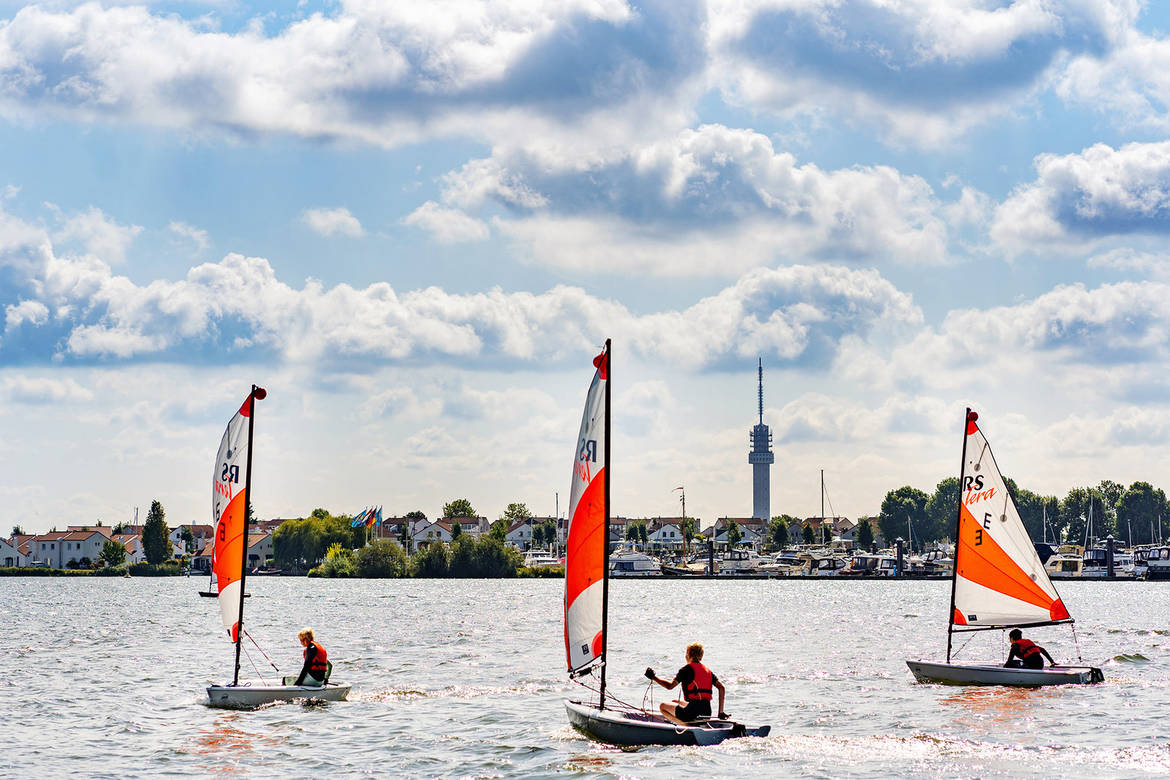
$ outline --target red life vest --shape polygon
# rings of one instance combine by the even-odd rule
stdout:
[[[327,667],[327,653],[324,647],[314,641],[310,641],[303,651],[303,657],[307,656],[310,647],[316,647],[316,652],[309,666],[309,671],[315,678],[323,680],[325,678]]]
[[[1041,648],[1030,640],[1021,638],[1021,639],[1013,641],[1017,653],[1021,659],[1026,659],[1041,652]]]
[[[685,685],[684,692],[684,697],[688,702],[695,701],[712,701],[712,694],[713,674],[705,666],[698,662],[692,662],[687,665],[694,671],[694,679]]]

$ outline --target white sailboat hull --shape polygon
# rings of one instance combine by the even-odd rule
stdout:
[[[750,736],[767,736],[771,726],[748,728],[741,724],[725,720],[713,720],[690,726],[681,726],[667,721],[657,714],[638,712],[630,713],[611,710],[600,710],[593,706],[566,700],[565,705],[571,725],[594,738],[611,744],[627,746],[658,745],[714,745],[731,738]]]
[[[1104,681],[1101,669],[1085,666],[1055,666],[1041,669],[1006,668],[1001,666],[983,665],[968,665],[917,660],[905,662],[918,682],[960,685],[997,685],[1023,687],[1076,684],[1088,684]]]
[[[234,686],[230,685],[210,685],[207,689],[209,705],[215,707],[242,709],[254,708],[275,702],[303,700],[326,701],[340,701],[345,700],[351,687],[348,683],[331,683],[320,687],[307,686],[263,685],[243,684]]]

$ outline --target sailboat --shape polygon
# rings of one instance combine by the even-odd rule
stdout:
[[[766,736],[771,727],[748,728],[732,720],[710,719],[684,726],[666,720],[663,716],[622,702],[606,690],[607,623],[609,570],[610,470],[610,410],[611,340],[606,341],[604,351],[593,360],[596,370],[588,392],[574,458],[565,571],[564,631],[569,678],[591,690],[580,678],[598,673],[597,702],[564,701],[569,721],[576,728],[597,739],[617,745],[715,745],[731,737]]]
[[[978,423],[978,415],[968,408],[965,416],[955,554],[945,662],[906,661],[917,681],[956,684],[1035,686],[1102,682],[1104,676],[1099,668],[1086,666],[1054,666],[1042,669],[1006,668],[1001,665],[968,665],[952,663],[952,641],[954,633],[1074,623],[1039,558]]]
[[[273,702],[298,699],[343,700],[349,692],[350,684],[326,682],[324,687],[241,683],[239,677],[242,639],[246,634],[244,627],[244,590],[247,571],[247,527],[251,520],[251,475],[255,402],[266,397],[265,389],[253,385],[250,394],[230,421],[221,441],[213,475],[213,520],[216,527],[212,566],[217,587],[222,622],[235,646],[235,664],[232,684],[210,686],[206,689],[211,706],[241,708],[254,707]]]

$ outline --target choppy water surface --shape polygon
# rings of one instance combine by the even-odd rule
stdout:
[[[298,628],[313,625],[335,663],[334,676],[354,683],[350,702],[321,706],[277,705],[249,713],[205,707],[205,683],[229,681],[233,656],[213,600],[197,597],[198,579],[1,579],[0,653],[8,671],[0,704],[8,749],[0,754],[0,775],[111,777],[334,777],[399,775],[421,777],[742,777],[1039,776],[1136,777],[1170,772],[1170,609],[1170,585],[1159,583],[1066,583],[1060,589],[1077,622],[1081,655],[1106,670],[1105,685],[1029,691],[915,685],[903,659],[943,654],[949,582],[617,581],[611,589],[610,685],[629,702],[641,703],[648,690],[640,673],[649,664],[667,676],[681,665],[684,645],[697,639],[708,647],[705,660],[729,687],[728,711],[747,722],[773,724],[770,738],[734,740],[717,747],[617,749],[592,742],[567,727],[561,698],[581,692],[563,673],[560,581],[331,581],[279,578],[251,579],[246,625],[285,674],[299,670]],[[1061,661],[1077,654],[1067,627],[1029,631]],[[1002,657],[1002,635],[980,635],[961,657],[977,660]],[[253,648],[260,672],[272,671]]]

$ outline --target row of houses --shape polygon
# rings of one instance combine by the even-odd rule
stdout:
[[[132,564],[146,561],[142,541],[143,525],[122,525],[116,528],[103,525],[84,526],[71,525],[61,532],[56,530],[42,534],[18,534],[6,539],[0,538],[0,566],[42,566],[52,568],[66,568],[70,563],[79,564],[84,560],[97,561],[100,557],[105,543],[112,540],[122,545],[126,552],[126,564]],[[212,526],[190,524],[177,526],[170,530],[169,536],[175,557],[196,552],[205,553],[209,559],[214,533]],[[268,555],[271,556],[271,531],[266,531],[261,535],[266,536]],[[190,532],[193,543],[189,549],[184,539],[184,529]]]

